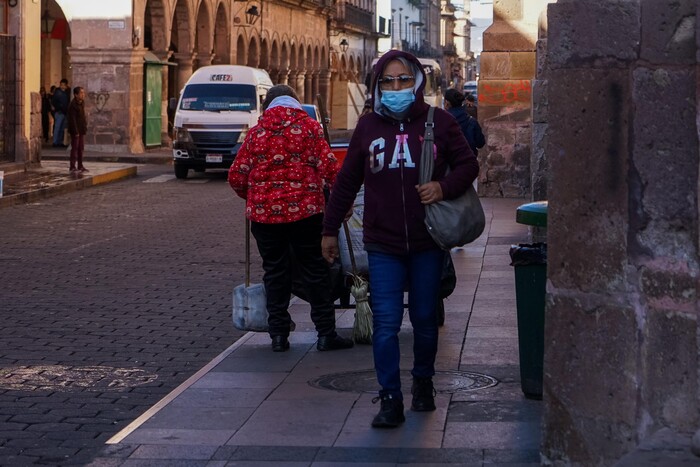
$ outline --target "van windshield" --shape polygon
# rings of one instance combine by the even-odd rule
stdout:
[[[180,106],[180,110],[209,111],[217,112],[224,111],[250,111],[256,109],[256,86],[240,84],[190,84],[185,87]]]

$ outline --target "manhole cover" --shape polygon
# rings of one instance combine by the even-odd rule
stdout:
[[[345,392],[357,392],[376,393],[379,389],[374,369],[351,372],[337,373],[322,376],[308,382],[311,386],[319,388]],[[471,391],[488,388],[497,385],[499,381],[490,376],[472,372],[447,370],[449,371],[437,371],[433,379],[434,387],[438,393],[449,394],[461,391]],[[410,388],[412,383],[412,376],[409,370],[401,371],[402,388]]]
[[[14,390],[51,390],[56,391],[65,390],[120,390],[153,382],[157,379],[157,375],[148,373],[142,369],[134,368],[117,368],[102,366],[72,367],[60,365],[28,366],[0,368],[0,388]]]

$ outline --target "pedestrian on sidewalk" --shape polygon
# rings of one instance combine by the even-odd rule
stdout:
[[[429,107],[423,98],[426,76],[418,59],[408,52],[393,50],[383,55],[376,65],[371,91],[373,111],[360,119],[350,142],[346,158],[333,187],[324,218],[322,248],[325,259],[331,263],[339,254],[338,235],[342,222],[360,188],[364,183],[363,243],[368,253],[369,279],[373,317],[373,357],[378,383],[381,408],[371,423],[375,427],[396,427],[405,421],[400,375],[399,333],[404,313],[404,290],[408,290],[409,317],[413,328],[412,404],[411,409],[418,412],[435,410],[433,378],[438,344],[438,322],[436,312],[445,254],[432,239],[424,224],[425,210],[423,205],[460,196],[478,175],[478,163],[456,121],[444,110],[436,107],[434,115],[436,155],[432,182],[418,186],[422,144]]]
[[[66,117],[70,100],[70,91],[68,87],[68,82],[65,78],[60,81],[59,88],[55,89],[52,99],[54,110],[53,147],[64,148],[68,147],[64,143],[66,123]]]
[[[474,154],[478,156],[478,149],[483,147],[486,143],[484,135],[477,119],[469,115],[465,106],[465,96],[459,91],[455,89],[449,89],[445,94],[445,109],[456,119]]]
[[[318,334],[317,349],[323,351],[352,348],[354,342],[337,334],[330,270],[321,253],[321,233],[324,204],[324,184],[331,186],[340,167],[326,140],[321,125],[304,111],[294,90],[286,85],[276,85],[269,89],[263,104],[264,111],[256,126],[250,129],[229,171],[228,180],[237,195],[246,200],[246,216],[251,220],[251,232],[255,239],[263,263],[269,330],[274,353],[288,350],[292,320],[288,310],[292,288],[292,255],[300,265],[299,270],[311,307],[311,318]]]
[[[85,89],[79,86],[73,89],[74,97],[68,108],[67,121],[68,131],[71,137],[70,164],[70,173],[81,172],[88,172],[83,163],[84,137],[87,132],[87,119],[85,111]]]

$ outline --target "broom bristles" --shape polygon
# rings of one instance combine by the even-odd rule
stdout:
[[[353,328],[353,340],[359,344],[371,344],[373,331],[372,312],[368,300],[368,285],[365,279],[357,275],[353,275],[353,286],[351,286],[351,292],[356,302],[355,320]]]

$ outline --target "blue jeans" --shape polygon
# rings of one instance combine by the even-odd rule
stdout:
[[[445,253],[441,250],[432,250],[401,256],[368,251],[371,304],[373,315],[373,355],[378,382],[381,386],[380,395],[391,395],[402,400],[400,373],[400,352],[398,335],[400,330],[404,311],[403,305],[404,289],[408,288],[408,299],[409,315],[414,335],[413,353],[414,357],[412,373],[413,377],[432,377],[435,372],[434,367],[438,342],[438,331],[436,308]]]
[[[66,115],[61,112],[55,112],[54,118],[53,139],[53,145],[63,144],[64,140],[64,132],[66,124]]]

